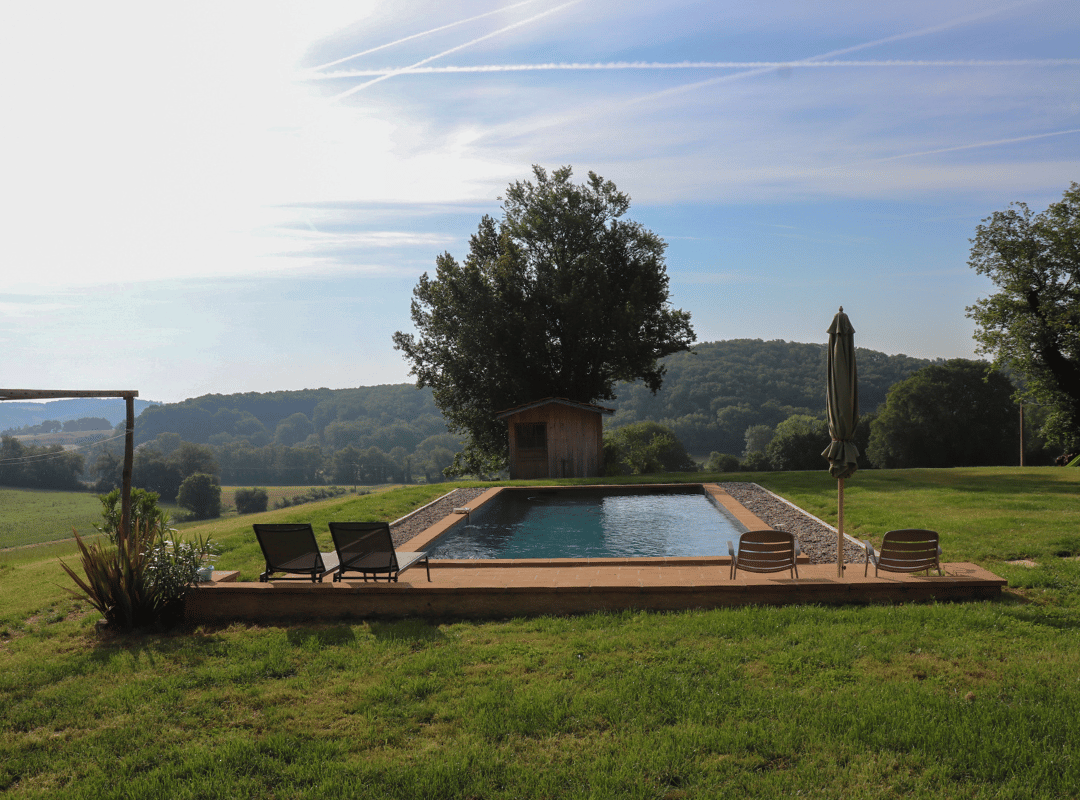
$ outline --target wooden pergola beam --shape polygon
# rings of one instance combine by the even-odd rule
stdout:
[[[139,395],[138,390],[39,390],[17,389],[0,389],[0,400],[27,400],[69,398],[103,397],[114,398],[133,398]]]
[[[131,490],[133,459],[133,438],[135,417],[134,410],[134,398],[138,396],[138,390],[48,390],[0,389],[0,400],[32,400],[66,398],[82,398],[95,397],[124,398],[126,402],[126,421],[125,454],[122,478],[122,492],[121,499],[122,505],[120,529],[117,537],[127,537],[131,532]]]

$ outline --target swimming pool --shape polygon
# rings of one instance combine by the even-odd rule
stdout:
[[[561,488],[507,488],[433,543],[429,549],[431,559],[522,559],[671,557],[717,556],[727,554],[726,541],[736,539],[746,528],[711,499],[700,487],[668,490]]]

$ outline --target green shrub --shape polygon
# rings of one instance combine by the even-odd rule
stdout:
[[[640,422],[621,427],[604,434],[604,450],[605,468],[608,475],[633,474],[647,474],[663,472],[697,472],[697,465],[686,452],[684,447],[669,428],[653,422]]]
[[[198,580],[198,572],[203,567],[210,566],[210,561],[217,552],[217,548],[212,544],[210,536],[195,538],[192,542],[180,541],[174,537],[160,537],[154,542],[147,555],[148,560],[147,567],[148,579],[156,592],[167,606],[183,599],[189,587]]]
[[[219,479],[213,475],[205,473],[194,473],[185,479],[181,484],[177,500],[179,505],[191,512],[193,519],[206,519],[219,517],[221,513],[221,487]]]
[[[131,520],[132,530],[143,531],[156,536],[162,535],[171,530],[168,512],[158,507],[159,493],[132,487],[131,494]],[[107,535],[112,542],[116,543],[116,534],[120,527],[122,510],[121,503],[121,490],[117,488],[105,494],[99,495],[98,498],[102,505],[103,524],[95,527]]]
[[[251,488],[249,489],[241,488],[236,490],[234,500],[236,508],[238,514],[265,512],[268,508],[269,498],[267,490],[262,488]]]
[[[739,470],[740,466],[739,458],[730,454],[723,454],[715,451],[711,453],[703,468],[706,472],[735,472]]]
[[[770,471],[772,468],[771,462],[764,452],[756,451],[747,454],[741,462],[740,467],[740,471]]]

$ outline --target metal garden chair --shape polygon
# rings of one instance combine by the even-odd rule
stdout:
[[[767,573],[788,570],[794,578],[798,578],[798,574],[796,561],[800,551],[799,543],[791,533],[775,530],[746,531],[740,537],[737,551],[733,542],[729,541],[728,546],[731,563],[730,576],[733,580],[738,570],[756,573]]]

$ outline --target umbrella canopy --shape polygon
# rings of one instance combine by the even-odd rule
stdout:
[[[857,371],[854,346],[854,329],[841,306],[828,330],[829,336],[827,378],[827,411],[829,432],[832,441],[822,454],[829,462],[831,474],[838,479],[838,528],[837,561],[838,577],[843,577],[844,513],[844,479],[855,473],[857,465],[858,450],[853,441],[858,415]]]
[[[858,400],[857,371],[853,337],[854,331],[849,319],[841,307],[829,328],[827,380],[827,412],[829,433],[832,441],[822,454],[828,460],[831,474],[838,479],[849,477],[856,472],[859,452],[853,441],[859,413]]]

